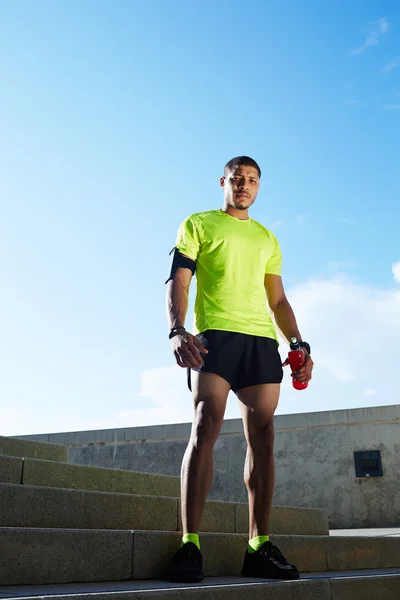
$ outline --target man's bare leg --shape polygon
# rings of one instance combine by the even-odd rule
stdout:
[[[270,543],[268,535],[270,514],[274,487],[274,457],[273,453],[274,439],[274,430],[273,417],[279,400],[280,384],[265,384],[241,389],[237,394],[240,400],[245,434],[248,446],[244,474],[249,500],[249,546],[241,573],[247,577],[275,578],[288,580],[298,579],[300,575],[295,565],[289,563],[276,546]]]
[[[273,418],[278,403],[280,391],[280,384],[263,384],[242,389],[238,392],[247,444],[247,452],[244,473],[244,479],[248,491],[249,507],[249,540],[261,536],[267,536],[269,532],[269,521],[275,480],[274,449],[274,427]]]
[[[207,495],[211,486],[213,474],[213,449],[222,425],[230,386],[227,381],[215,374],[192,371],[191,376],[195,412],[190,439],[183,459],[181,471],[181,499],[183,534],[198,533]]]

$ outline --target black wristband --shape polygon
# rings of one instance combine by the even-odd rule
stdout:
[[[311,350],[310,345],[306,342],[302,341],[301,343],[300,341],[300,347],[304,348],[310,356],[311,354]]]
[[[182,329],[182,330],[186,331],[185,327],[183,326],[176,326],[172,328],[171,329],[169,335],[169,339],[171,339],[176,335],[178,330]]]

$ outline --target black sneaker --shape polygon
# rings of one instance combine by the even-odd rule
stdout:
[[[204,577],[202,567],[202,556],[200,551],[196,545],[191,542],[187,542],[178,550],[172,560],[169,573],[169,578],[171,582],[192,583],[203,581]]]
[[[295,580],[299,579],[299,573],[296,567],[288,563],[286,559],[277,547],[269,541],[263,544],[256,552],[252,553],[246,552],[244,560],[244,564],[241,573],[245,577],[255,577],[276,579]]]

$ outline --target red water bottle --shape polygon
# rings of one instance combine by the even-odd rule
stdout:
[[[304,364],[305,360],[305,353],[299,342],[298,342],[296,337],[292,337],[290,341],[290,351],[288,355],[289,364],[292,372],[296,371],[299,368]],[[293,387],[297,390],[302,390],[308,388],[308,383],[299,381],[292,377],[292,381]]]

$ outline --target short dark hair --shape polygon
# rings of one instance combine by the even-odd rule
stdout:
[[[255,160],[250,157],[246,156],[239,156],[234,158],[233,158],[225,165],[224,172],[224,176],[227,176],[228,171],[233,171],[240,166],[244,165],[254,167],[258,172],[259,178],[261,178],[261,170],[259,166]]]

